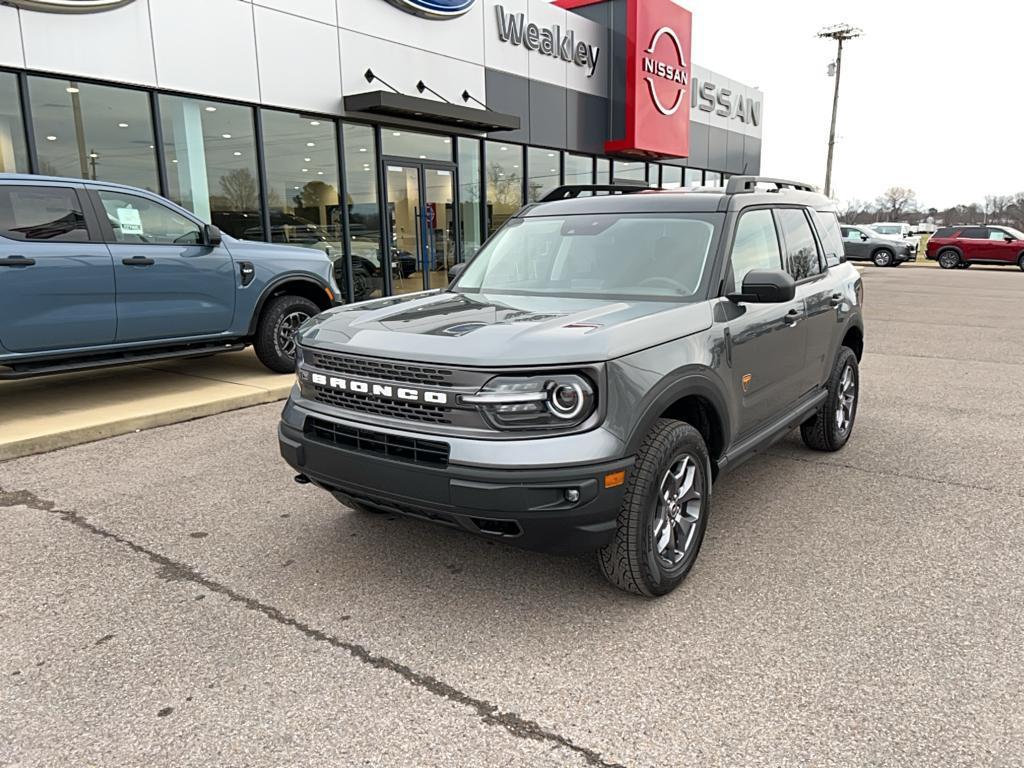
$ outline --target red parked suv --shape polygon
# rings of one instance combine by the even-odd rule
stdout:
[[[968,268],[974,263],[1005,265],[1016,265],[1024,272],[1024,232],[1008,226],[958,226],[940,228],[927,242],[926,259],[937,260],[943,269]]]

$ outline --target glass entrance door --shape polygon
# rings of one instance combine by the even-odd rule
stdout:
[[[454,234],[454,169],[448,167],[389,159],[386,163],[386,189],[391,249],[391,273],[393,293],[408,293],[447,286],[447,271],[456,261]]]

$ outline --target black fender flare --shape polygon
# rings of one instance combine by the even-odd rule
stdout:
[[[681,374],[669,374],[661,381],[656,389],[657,393],[647,404],[634,426],[626,441],[628,455],[635,454],[659,417],[676,402],[687,396],[698,396],[708,401],[716,411],[722,438],[721,455],[725,454],[732,440],[732,433],[731,413],[722,392],[722,384],[708,373],[697,371],[691,371]],[[712,456],[714,462],[721,456]]]
[[[263,288],[252,313],[248,328],[248,335],[254,334],[264,306],[269,299],[284,283],[305,282],[321,291],[330,290],[329,286],[321,280],[308,274],[302,273],[291,273],[276,277]]]

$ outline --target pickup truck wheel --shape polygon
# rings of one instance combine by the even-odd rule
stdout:
[[[872,259],[875,265],[879,267],[885,267],[893,265],[893,253],[887,249],[883,248],[873,252]]]
[[[828,384],[828,395],[815,415],[801,425],[801,433],[804,443],[811,449],[822,451],[838,451],[846,444],[852,432],[856,416],[859,397],[859,370],[856,354],[847,347],[841,347],[835,363]]]
[[[649,433],[639,451],[628,481],[625,497],[620,509],[614,540],[599,551],[599,563],[604,576],[615,586],[626,591],[650,597],[664,595],[676,588],[692,567],[696,559],[706,530],[711,498],[711,480],[709,454],[700,432],[691,425],[679,421],[660,419]]]
[[[288,373],[295,371],[295,346],[294,333],[301,324],[320,311],[316,304],[304,297],[292,295],[283,295],[272,298],[264,307],[258,323],[254,341],[254,347],[258,358],[270,370],[281,373]]]
[[[938,261],[941,268],[946,269],[956,269],[961,262],[960,255],[954,250],[948,249],[938,253]]]

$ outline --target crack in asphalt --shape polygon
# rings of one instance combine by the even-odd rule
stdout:
[[[474,697],[431,675],[418,672],[407,665],[387,657],[374,654],[362,645],[342,640],[287,614],[279,608],[241,594],[230,587],[205,576],[193,567],[178,561],[91,522],[78,512],[58,508],[55,502],[41,498],[31,491],[6,491],[0,487],[0,508],[23,507],[51,514],[89,533],[113,542],[147,558],[157,566],[157,577],[170,582],[191,582],[232,601],[279,624],[296,630],[308,638],[347,652],[358,661],[377,669],[394,673],[413,685],[433,695],[470,708],[480,717],[484,724],[503,728],[514,737],[548,743],[567,749],[584,759],[588,765],[600,768],[627,768],[622,764],[607,761],[595,750],[575,744],[570,738],[554,732],[513,712],[502,712],[497,705]]]

